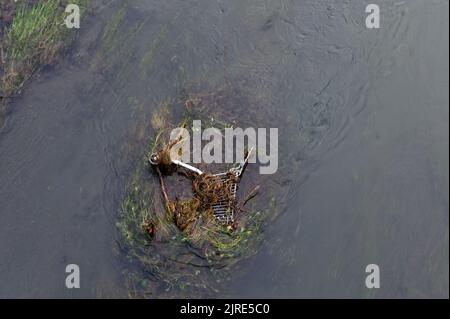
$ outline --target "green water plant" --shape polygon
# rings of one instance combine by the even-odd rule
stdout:
[[[37,71],[44,66],[54,63],[63,48],[67,47],[73,38],[73,29],[67,28],[64,22],[66,16],[65,7],[69,4],[78,4],[82,13],[86,10],[89,4],[89,0],[39,0],[30,4],[23,0],[17,7],[14,18],[10,26],[6,29],[5,34],[0,43],[1,83],[0,91],[3,97],[10,97],[21,88],[28,79]]]
[[[196,183],[207,183],[207,181],[180,177],[176,172],[160,174],[149,163],[150,154],[162,149],[169,143],[169,131],[176,126],[191,129],[192,118],[208,120],[212,114],[224,128],[233,125],[210,110],[206,112],[208,102],[198,98],[189,98],[182,103],[182,112],[176,109],[176,103],[165,102],[155,109],[151,120],[153,127],[153,137],[147,147],[146,155],[136,169],[130,180],[120,211],[117,226],[121,235],[121,246],[130,263],[137,267],[127,276],[135,296],[210,296],[221,290],[237,268],[240,262],[257,253],[263,239],[263,231],[269,216],[275,213],[276,200],[266,195],[258,198],[260,204],[251,205],[245,209],[236,208],[236,218],[234,223],[228,224],[219,221],[215,218],[209,202],[213,202],[216,191],[223,192],[226,188],[212,184],[215,191],[199,197],[196,188]],[[243,200],[255,185],[249,185],[242,190],[241,200],[236,207],[242,207]],[[170,118],[173,113],[181,114],[178,119]],[[167,193],[162,190],[162,183],[166,183]],[[254,184],[258,183],[257,177],[253,176],[252,180]],[[209,189],[203,184],[201,185],[202,190]],[[203,167],[208,170],[213,167]],[[180,179],[185,180],[181,185]]]

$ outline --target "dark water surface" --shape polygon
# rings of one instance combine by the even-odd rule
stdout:
[[[0,297],[106,297],[127,296],[122,275],[125,268],[117,248],[116,217],[128,176],[141,156],[148,138],[145,130],[152,111],[159,102],[191,90],[211,91],[224,86],[242,86],[268,108],[263,114],[273,114],[273,127],[280,127],[280,139],[286,141],[280,151],[280,166],[298,165],[299,169],[282,181],[287,207],[267,231],[261,253],[244,264],[244,268],[220,296],[249,297],[449,297],[449,153],[448,1],[378,1],[381,11],[381,29],[368,31],[365,26],[365,1],[175,1],[130,1],[99,1],[91,16],[82,23],[78,40],[57,66],[44,70],[11,105],[7,123],[0,136]],[[71,263],[79,264],[81,271],[81,290],[65,289],[65,266]],[[365,286],[365,266],[374,263],[380,266],[382,288],[369,290]]]

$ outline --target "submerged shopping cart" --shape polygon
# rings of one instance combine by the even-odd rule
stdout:
[[[211,183],[227,183],[230,187],[229,191],[231,195],[226,194],[222,194],[219,198],[212,206],[215,218],[220,222],[226,224],[233,224],[235,217],[235,207],[238,184],[252,152],[253,148],[247,153],[244,159],[239,163],[225,172],[211,175]],[[201,175],[205,174],[203,171],[193,166],[178,160],[171,160],[172,164],[185,169],[197,175]],[[158,153],[152,153],[148,161],[154,166],[159,165],[160,161]]]

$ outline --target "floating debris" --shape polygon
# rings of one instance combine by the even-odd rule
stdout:
[[[179,102],[162,103],[151,117],[154,135],[149,147],[145,162],[137,168],[130,182],[129,190],[124,200],[117,225],[124,239],[122,247],[133,263],[137,263],[140,270],[133,271],[128,274],[130,290],[135,292],[136,296],[182,296],[186,294],[201,296],[211,296],[217,293],[230,278],[230,274],[240,261],[257,253],[262,237],[262,228],[270,212],[274,212],[276,201],[267,195],[261,197],[261,205],[248,204],[259,192],[263,178],[250,167],[245,169],[252,150],[247,153],[242,162],[234,165],[213,163],[209,164],[201,163],[194,166],[171,158],[170,152],[177,140],[170,140],[170,131],[176,127],[183,127],[190,131],[193,119],[200,119],[206,122],[213,118],[214,123],[221,123],[225,127],[233,127],[216,112],[205,112],[209,105],[216,105],[209,100],[211,95],[189,97]],[[140,283],[146,281],[145,288]],[[175,119],[177,113],[179,118]]]

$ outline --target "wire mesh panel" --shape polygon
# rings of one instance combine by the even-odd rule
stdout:
[[[223,173],[212,175],[217,178],[217,182],[222,183],[228,183],[229,179],[231,199],[229,196],[223,195],[219,199],[217,203],[212,205],[214,212],[215,217],[221,222],[229,224],[234,222],[234,206],[236,198],[237,188],[237,183],[236,178],[234,178],[228,173]]]

